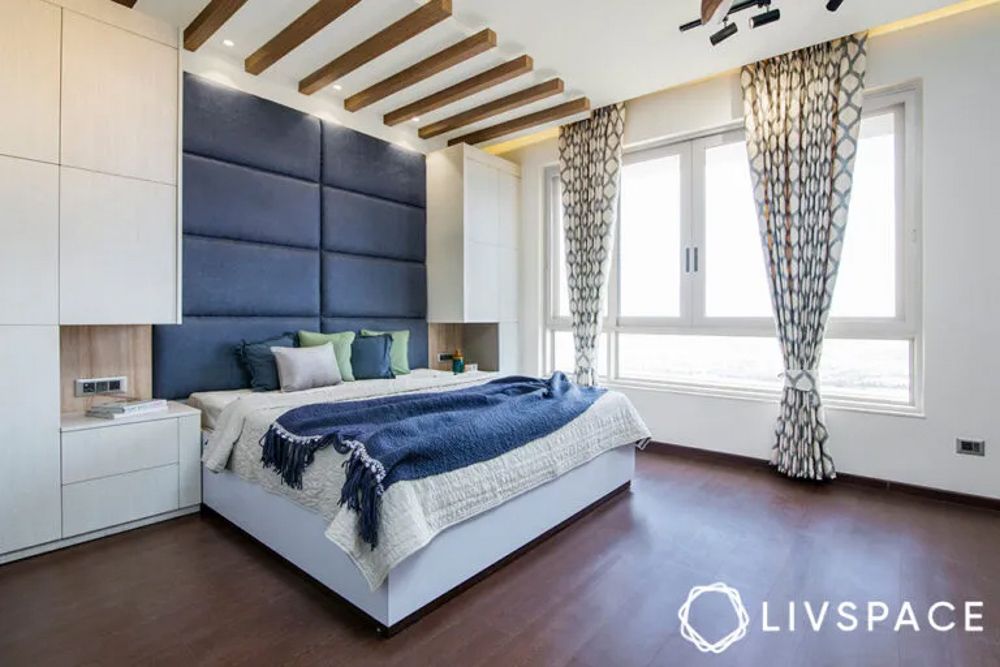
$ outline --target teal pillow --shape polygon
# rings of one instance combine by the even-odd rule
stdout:
[[[293,334],[287,333],[277,338],[254,342],[242,341],[236,351],[239,359],[246,369],[250,378],[250,386],[252,390],[257,392],[278,390],[280,386],[279,376],[274,354],[270,348],[279,347],[291,348],[295,347],[295,339]]]
[[[350,331],[329,334],[316,332],[298,331],[298,341],[300,347],[313,347],[323,345],[327,343],[332,343],[342,379],[350,383],[355,380],[352,364],[352,344],[355,338],[355,333]]]
[[[392,340],[390,352],[391,367],[394,374],[399,375],[409,374],[411,371],[408,359],[408,347],[410,334],[410,330],[388,331],[386,332],[362,329],[361,336],[368,337],[386,335],[390,335]]]

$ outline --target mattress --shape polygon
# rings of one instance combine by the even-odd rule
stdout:
[[[219,418],[223,411],[229,404],[243,396],[254,393],[248,389],[222,391],[198,392],[190,395],[187,401],[188,405],[201,411],[202,419],[202,429],[209,432],[214,431]]]
[[[312,465],[305,471],[301,490],[282,485],[279,474],[260,465],[260,439],[276,418],[292,408],[313,403],[356,400],[415,391],[447,391],[488,381],[496,374],[469,373],[456,376],[446,372],[423,370],[393,379],[353,382],[325,388],[285,394],[274,392],[237,396],[224,409],[205,447],[203,461],[209,472],[230,472],[323,516],[329,523],[325,536],[340,547],[356,564],[373,591],[380,586],[391,569],[425,545],[445,528],[473,517],[557,477],[616,447],[645,444],[651,434],[627,398],[616,392],[608,391],[586,412],[559,430],[496,458],[426,478],[398,482],[389,487],[382,498],[382,526],[378,548],[372,549],[358,537],[357,515],[338,504],[344,479],[343,456],[330,447],[319,450]]]

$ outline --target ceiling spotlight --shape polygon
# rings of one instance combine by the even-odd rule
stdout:
[[[757,28],[776,22],[782,17],[779,9],[773,9],[762,14],[753,16],[750,21],[751,28]]]
[[[231,48],[234,46],[234,42],[232,40],[226,39],[222,42],[224,46]]]
[[[342,90],[342,85],[338,84],[334,84],[333,87],[334,89],[338,91]]]
[[[727,21],[724,27],[710,37],[710,41],[713,46],[717,45],[739,32],[736,23],[730,23]]]
[[[420,118],[419,116],[415,116],[411,118],[412,123],[413,122],[416,123],[420,122]]]
[[[843,0],[828,0],[826,6],[827,10],[831,12],[835,12],[839,9],[843,2]]]

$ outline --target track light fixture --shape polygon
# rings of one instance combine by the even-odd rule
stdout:
[[[738,32],[737,26],[729,20],[733,14],[752,9],[766,10],[750,18],[750,28],[758,28],[781,20],[781,11],[777,8],[771,8],[772,0],[737,0],[731,4],[723,19],[723,27],[710,36],[710,41],[713,46],[721,43]],[[686,32],[706,24],[700,18],[683,24],[679,28],[681,32]],[[826,0],[826,7],[829,12],[837,12],[845,0]]]
[[[736,23],[730,23],[726,18],[724,27],[710,37],[710,41],[713,46],[717,45],[739,32]]]
[[[780,20],[781,14],[779,9],[772,9],[761,14],[753,16],[750,21],[751,28],[758,28]]]

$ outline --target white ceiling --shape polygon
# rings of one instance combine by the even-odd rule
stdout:
[[[453,16],[338,81],[341,91],[330,87],[316,95],[334,108],[336,118],[365,121],[349,124],[376,127],[385,113],[525,52],[534,57],[535,71],[427,115],[394,132],[425,151],[443,144],[441,139],[425,143],[416,138],[416,128],[555,76],[563,77],[567,92],[446,135],[444,139],[557,104],[582,94],[589,96],[594,107],[632,98],[724,71],[757,60],[953,4],[955,0],[846,0],[837,14],[826,12],[824,0],[773,0],[783,13],[782,21],[751,32],[747,23],[752,10],[735,17],[741,32],[715,48],[708,43],[710,27],[681,34],[677,26],[698,17],[700,0],[453,0]],[[293,94],[298,80],[414,9],[419,0],[364,0],[260,76]],[[229,63],[234,71],[242,69],[242,61],[316,1],[312,0],[250,0],[199,51],[199,56]],[[352,115],[342,109],[342,99],[485,27],[497,32],[499,46]],[[135,9],[161,17],[180,27],[186,26],[209,0],[138,0]],[[227,38],[235,43],[230,49],[222,44]]]

